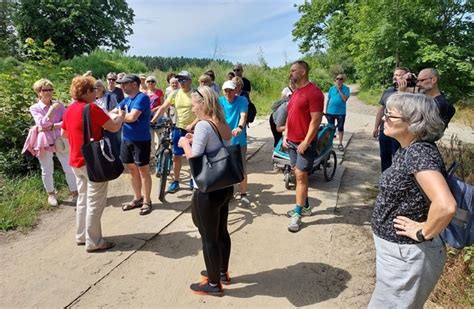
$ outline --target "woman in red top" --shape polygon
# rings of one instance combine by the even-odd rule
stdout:
[[[150,104],[151,114],[152,118],[153,116],[158,109],[164,102],[164,94],[162,90],[156,87],[157,79],[151,75],[146,78],[147,89],[146,92],[150,99]],[[157,147],[156,145],[160,143],[160,134],[155,129],[150,129],[151,135],[152,136],[151,143],[151,156],[153,156],[155,152]]]
[[[68,108],[64,114],[62,127],[63,131],[63,135],[68,137],[70,148],[70,156],[69,163],[72,168],[76,178],[79,193],[77,202],[76,215],[76,241],[77,245],[85,245],[87,253],[110,249],[114,246],[114,243],[106,241],[102,238],[101,223],[101,216],[106,205],[107,189],[107,182],[96,183],[88,180],[84,157],[81,152],[81,148],[83,144],[83,110],[86,104],[90,104],[91,122],[91,132],[93,140],[100,140],[102,137],[102,128],[114,133],[119,130],[123,121],[123,115],[112,114],[108,115],[99,107],[94,103],[96,96],[95,79],[90,76],[77,76],[72,81],[70,88],[70,93],[74,101]]]

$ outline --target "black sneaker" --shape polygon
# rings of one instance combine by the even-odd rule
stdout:
[[[205,280],[199,283],[194,283],[190,285],[190,287],[194,294],[201,295],[222,296],[224,294],[222,286],[220,283],[215,286],[211,286],[208,281],[209,280]]]
[[[231,283],[231,279],[228,272],[224,273],[226,274],[222,274],[221,273],[220,278],[221,283],[225,285],[229,285]],[[203,278],[203,280],[208,280],[208,274],[206,270],[202,270],[201,273],[200,273]]]

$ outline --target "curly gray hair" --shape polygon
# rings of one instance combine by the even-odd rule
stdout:
[[[444,124],[439,114],[439,110],[437,105],[433,98],[427,96],[422,94],[402,93],[398,93],[390,96],[386,106],[389,109],[394,109],[398,111],[405,122],[409,125],[408,130],[416,136],[417,140],[432,142],[439,140],[442,136],[445,128]]]

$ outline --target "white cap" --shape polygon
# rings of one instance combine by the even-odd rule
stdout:
[[[231,80],[228,80],[224,82],[222,88],[223,90],[228,89],[232,89],[233,91],[236,87],[236,86],[235,82]]]

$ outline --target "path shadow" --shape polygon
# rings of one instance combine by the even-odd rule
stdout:
[[[117,246],[107,251],[148,251],[167,258],[176,259],[191,256],[196,256],[202,249],[202,244],[196,228],[196,231],[190,231],[186,232],[182,231],[164,234],[148,233],[135,233],[119,235],[107,236],[106,239],[115,243]]]
[[[248,298],[261,295],[273,297],[285,297],[294,307],[310,306],[339,296],[347,287],[347,282],[351,279],[351,275],[345,270],[321,263],[315,263],[301,262],[301,263],[283,268],[269,270],[253,274],[232,277],[232,284],[247,284],[246,286],[237,288],[230,288],[225,290],[226,296],[241,298]]]

